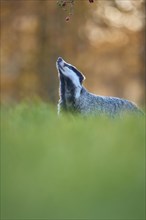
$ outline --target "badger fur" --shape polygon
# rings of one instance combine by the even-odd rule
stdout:
[[[101,114],[107,115],[113,117],[117,115],[121,116],[120,115],[127,112],[132,113],[140,113],[141,111],[135,104],[127,100],[119,98],[114,97],[98,96],[91,93],[87,91],[83,85],[82,85],[85,78],[84,76],[77,68],[66,62],[60,57],[59,57],[56,63],[56,65],[60,82],[60,86],[59,91],[60,99],[58,105],[58,112],[60,115],[60,112],[65,111],[75,113],[79,113],[82,115],[103,115]]]

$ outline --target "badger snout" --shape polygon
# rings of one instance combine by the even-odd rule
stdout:
[[[57,60],[58,63],[63,62],[63,60],[60,56]]]
[[[63,67],[65,62],[60,56],[57,60],[57,63],[59,67]]]
[[[63,72],[64,70],[64,63],[65,63],[63,59],[60,57],[59,57],[56,62],[56,64],[57,68]]]

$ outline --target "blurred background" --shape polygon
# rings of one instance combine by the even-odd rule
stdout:
[[[142,107],[144,107],[144,99],[145,82],[144,78],[145,62],[145,22],[144,0],[97,0],[90,4],[88,0],[76,0],[74,6],[74,12],[69,22],[64,21],[69,12],[58,7],[55,0],[28,0],[13,0],[9,1],[5,0],[1,0],[1,103],[16,103],[22,100],[27,99],[39,98],[47,102],[56,104],[58,100],[58,89],[59,85],[56,67],[56,60],[59,56],[63,57],[66,61],[76,66],[86,77],[85,85],[91,92],[102,95],[117,96],[132,100]]]
[[[144,107],[145,73],[145,11],[144,0],[97,0],[92,3],[87,0],[74,0],[73,14],[67,23],[66,18],[70,13],[57,5],[57,0],[0,0],[1,4],[1,99],[2,106],[1,111],[1,199],[1,219],[65,219],[126,219],[145,219],[145,123],[143,118],[125,118],[125,120],[106,120],[102,117],[90,118],[88,120],[78,117],[74,119],[70,116],[58,118],[54,109],[50,107],[50,103],[56,107],[58,100],[58,90],[59,84],[56,66],[56,60],[60,55],[68,62],[74,65],[86,76],[85,85],[91,92],[103,95],[124,97],[131,100]],[[30,102],[21,102],[24,100],[30,100]],[[36,103],[39,99],[44,102]],[[15,103],[21,103],[11,107]]]

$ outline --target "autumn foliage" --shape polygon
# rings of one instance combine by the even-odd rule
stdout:
[[[32,0],[26,1],[20,1],[12,0],[10,1],[1,1],[1,74],[1,101],[6,103],[17,102],[23,99],[38,97],[43,100],[56,104],[58,100],[58,77],[55,64],[58,57],[61,56],[68,62],[76,66],[86,76],[85,85],[88,89],[94,93],[102,95],[117,96],[132,100],[143,107],[145,100],[145,82],[144,78],[145,72],[145,39],[144,34],[145,30],[144,7],[144,0],[136,1],[97,0],[92,1],[84,0],[69,0],[63,1],[59,0],[57,5],[57,1],[36,1]]]

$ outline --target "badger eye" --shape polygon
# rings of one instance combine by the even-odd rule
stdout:
[[[63,67],[71,68],[70,67],[70,65],[65,63],[64,62]]]

